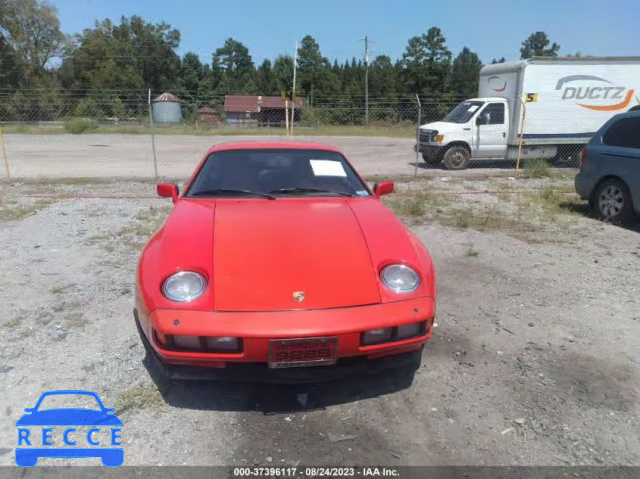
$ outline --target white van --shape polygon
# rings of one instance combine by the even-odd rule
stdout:
[[[596,131],[615,114],[627,111],[640,103],[640,57],[569,57],[565,58],[540,58],[490,65],[482,68],[479,79],[479,97],[462,102],[442,120],[420,126],[418,147],[425,161],[430,164],[442,163],[446,169],[465,169],[472,159],[516,159],[521,141],[521,159],[534,158],[549,159],[570,158],[577,163],[582,149]]]

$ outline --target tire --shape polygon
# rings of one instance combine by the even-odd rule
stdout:
[[[422,153],[422,157],[424,161],[428,166],[432,166],[433,167],[437,166],[442,162],[441,158],[428,155],[426,153]]]
[[[445,168],[449,170],[462,170],[467,168],[470,162],[470,153],[468,149],[464,147],[460,146],[453,146],[446,151],[443,158],[443,163]]]
[[[623,223],[631,221],[634,217],[632,199],[627,185],[619,179],[612,178],[601,182],[596,188],[590,203],[597,217],[605,221],[609,221],[613,223]]]

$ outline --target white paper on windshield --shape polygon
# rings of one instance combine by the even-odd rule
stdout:
[[[317,160],[311,159],[310,162],[313,172],[315,176],[325,176],[342,177],[346,177],[347,175],[341,163],[337,161],[325,160]]]
[[[480,107],[477,105],[473,105],[469,107],[468,112],[474,112]]]

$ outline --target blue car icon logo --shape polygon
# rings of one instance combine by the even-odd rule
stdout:
[[[18,431],[18,445],[15,452],[15,461],[18,466],[26,467],[35,466],[40,457],[57,458],[76,458],[99,457],[104,466],[121,466],[124,461],[124,453],[121,444],[121,430],[123,423],[114,413],[114,409],[106,408],[95,392],[79,390],[57,390],[43,393],[33,408],[25,408],[26,413],[17,421]],[[46,408],[42,401],[48,404],[53,399],[59,402],[78,398],[89,401],[91,408]]]

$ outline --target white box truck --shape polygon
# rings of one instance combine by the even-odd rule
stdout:
[[[565,159],[578,163],[581,150],[595,132],[612,116],[640,105],[640,57],[569,57],[565,58],[540,58],[490,65],[481,68],[479,79],[479,97],[462,102],[442,120],[420,126],[418,133],[418,149],[428,164],[442,164],[449,169],[465,169],[472,159],[516,159],[521,145],[520,158]]]

